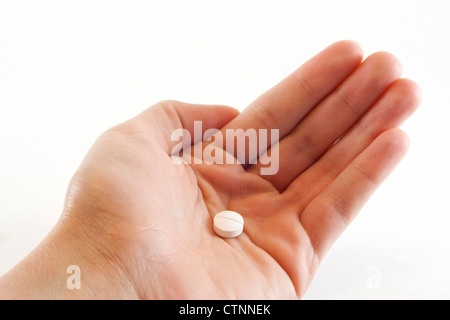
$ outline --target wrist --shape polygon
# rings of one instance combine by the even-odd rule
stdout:
[[[84,223],[72,215],[62,218],[55,227],[36,249],[31,252],[27,257],[8,273],[0,279],[0,299],[134,299],[138,298],[136,291],[129,279],[126,270],[120,266],[117,259],[111,256],[115,250],[112,243],[107,244],[100,237],[90,233],[87,227],[88,223]]]

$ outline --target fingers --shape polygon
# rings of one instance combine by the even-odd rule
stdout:
[[[421,101],[421,90],[413,81],[406,79],[400,79],[395,81],[377,102],[372,106],[370,110],[353,125],[351,129],[316,162],[306,171],[293,181],[285,191],[285,196],[301,210],[304,205],[310,201],[323,190],[365,149],[372,143],[375,138],[380,135],[383,131],[400,126],[417,108]]]
[[[316,254],[320,260],[326,252],[353,219],[361,208],[403,157],[407,150],[409,143],[407,136],[399,128],[394,128],[383,133],[379,136],[321,193],[309,204],[300,216],[301,223],[308,233]]]
[[[305,117],[279,144],[280,167],[277,175],[265,176],[279,191],[283,191],[295,178],[311,165],[346,131],[352,126],[379,97],[391,83],[400,77],[401,67],[397,59],[391,54],[384,52],[379,52],[370,56],[342,83]],[[249,169],[259,171],[262,165],[258,164]]]
[[[279,129],[279,138],[283,137],[291,131],[303,117],[348,76],[361,62],[363,55],[361,48],[355,43],[350,41],[340,41],[328,47],[311,59],[274,87],[259,97],[243,112],[223,129],[241,129],[245,130],[250,129]],[[233,150],[226,150],[232,153]]]
[[[174,131],[184,129],[189,133],[189,137],[183,136],[184,146],[203,140],[205,131],[209,129],[220,129],[228,123],[238,115],[239,111],[231,107],[220,105],[208,105],[190,104],[171,100],[157,103],[123,125],[127,126],[129,123],[131,127],[144,131],[150,135],[168,154],[172,153],[174,147],[178,144],[182,137],[173,137]],[[197,127],[201,130],[194,130],[196,120],[202,124],[197,123]]]

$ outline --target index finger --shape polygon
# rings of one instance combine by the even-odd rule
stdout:
[[[339,85],[350,73],[356,69],[361,62],[363,57],[362,49],[354,42],[346,40],[334,43],[316,55],[275,86],[260,96],[253,102],[237,117],[222,129],[245,129],[279,129],[280,140],[291,131],[316,105]],[[266,150],[259,150],[260,153]]]

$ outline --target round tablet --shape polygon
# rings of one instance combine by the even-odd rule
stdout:
[[[239,213],[232,211],[222,211],[217,214],[214,218],[214,231],[220,236],[226,238],[231,238],[236,237],[241,234],[243,230],[244,222],[243,217]]]

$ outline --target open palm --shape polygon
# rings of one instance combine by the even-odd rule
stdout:
[[[400,65],[392,55],[382,52],[373,54],[362,63],[362,52],[356,44],[343,40],[328,47],[255,101],[241,114],[230,107],[195,105],[172,101],[161,102],[136,117],[105,132],[96,142],[75,175],[69,188],[66,206],[66,216],[83,222],[83,228],[91,228],[110,256],[127,276],[141,298],[229,298],[248,299],[271,298],[299,298],[304,294],[324,254],[354,217],[368,198],[404,155],[408,145],[407,137],[398,127],[419,106],[420,90],[412,81],[400,78]],[[175,143],[170,138],[174,129],[183,128],[193,132],[194,121],[202,121],[204,129],[279,129],[279,171],[274,175],[260,175],[261,164],[176,164],[170,156]],[[213,232],[212,219],[217,212],[228,209],[239,212],[245,219],[244,231],[238,238],[224,239]]]

